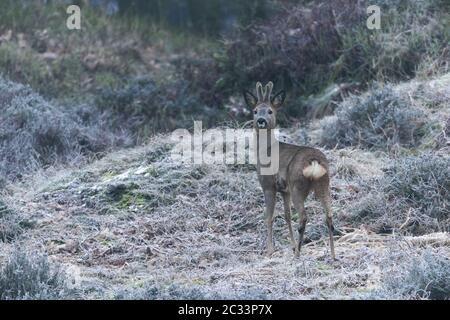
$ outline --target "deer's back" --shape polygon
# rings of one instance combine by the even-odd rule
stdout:
[[[263,175],[258,175],[261,186],[265,190],[274,188],[280,192],[287,191],[289,184],[297,183],[302,185],[302,188],[310,186],[312,182],[303,176],[303,169],[311,164],[312,161],[317,161],[327,172],[317,183],[321,183],[328,184],[328,166],[328,162],[325,155],[318,149],[306,146],[300,146],[282,143],[280,143],[279,154],[279,170],[277,176]]]
[[[328,171],[328,161],[324,153],[318,149],[311,147],[305,146],[289,145],[291,144],[280,143],[280,168],[284,167],[285,170],[290,173],[293,173],[299,170],[303,170],[306,166],[310,165],[311,161],[315,160],[321,165]]]
[[[328,185],[329,179],[329,168],[328,161],[324,153],[315,148],[306,146],[299,146],[284,144],[280,144],[280,175],[288,184],[298,184],[304,187],[321,184]],[[313,161],[315,161],[326,170],[325,175],[319,179],[315,180],[308,179],[303,175],[303,171],[306,167],[310,166]]]

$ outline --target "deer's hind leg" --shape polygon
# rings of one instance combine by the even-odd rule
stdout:
[[[309,192],[309,188],[299,188],[295,185],[291,193],[294,206],[298,212],[299,216],[299,225],[298,229],[299,235],[298,243],[295,252],[295,256],[298,257],[300,253],[303,242],[304,233],[307,221],[307,215],[306,215],[304,203],[307,197]]]
[[[288,227],[290,241],[292,246],[293,250],[296,251],[296,244],[294,238],[292,226],[291,221],[291,197],[289,192],[283,192],[282,194],[284,206],[285,219]]]
[[[321,180],[317,181],[315,188],[315,194],[318,199],[321,203],[324,208],[326,215],[326,223],[328,228],[329,236],[330,250],[332,259],[335,260],[334,240],[333,235],[334,230],[331,207],[331,197],[330,193],[329,180],[328,176],[324,176]]]

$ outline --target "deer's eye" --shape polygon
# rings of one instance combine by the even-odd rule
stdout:
[[[254,114],[257,114],[259,112],[256,110],[254,110]]]
[[[268,112],[269,114],[273,114],[273,112],[270,108]]]

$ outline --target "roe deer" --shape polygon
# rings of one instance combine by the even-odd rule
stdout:
[[[325,210],[329,236],[331,256],[333,260],[335,259],[330,189],[329,184],[330,180],[328,162],[324,154],[319,150],[311,147],[294,145],[278,142],[278,172],[274,174],[262,174],[261,170],[260,151],[270,156],[275,138],[274,131],[276,124],[276,114],[287,96],[283,90],[271,97],[273,83],[269,82],[264,89],[259,81],[256,85],[257,98],[249,91],[244,91],[244,97],[247,104],[254,112],[253,120],[256,137],[257,167],[258,178],[264,193],[265,203],[265,217],[267,225],[267,254],[271,255],[274,251],[272,229],[277,191],[281,193],[284,204],[284,211],[289,233],[289,237],[296,257],[300,254],[307,218],[305,211],[304,203],[309,193],[313,191]],[[295,243],[291,222],[291,197],[294,205],[299,215],[299,240]],[[265,143],[260,142],[266,139]]]

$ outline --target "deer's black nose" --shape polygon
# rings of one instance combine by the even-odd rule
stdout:
[[[257,119],[257,125],[259,128],[263,128],[267,127],[267,122],[264,118],[261,118]]]

